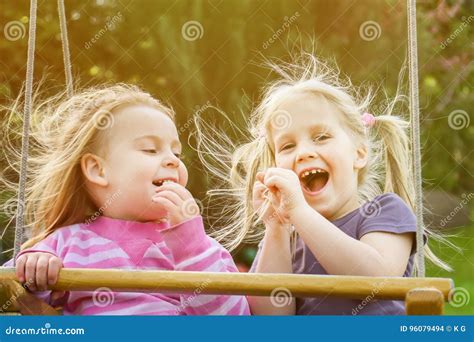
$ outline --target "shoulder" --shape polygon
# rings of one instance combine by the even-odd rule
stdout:
[[[86,232],[82,229],[81,224],[74,224],[72,225],[66,226],[58,228],[45,239],[50,239],[60,241],[63,243],[66,243],[73,238],[82,235]]]
[[[400,218],[415,218],[414,214],[412,210],[409,206],[401,197],[394,193],[385,193],[377,196],[372,200],[362,205],[360,209],[360,213],[365,219],[369,219],[382,216],[392,216]]]
[[[17,257],[18,257],[26,253],[39,252],[43,252],[50,253],[57,256],[60,256],[62,251],[67,244],[69,237],[73,236],[79,229],[79,225],[71,225],[57,228],[52,232],[41,240],[37,242],[32,246],[23,250],[19,253]]]
[[[72,245],[82,244],[87,241],[92,241],[96,239],[104,239],[88,228],[87,225],[79,223],[80,224],[74,224],[58,228],[44,239],[37,244],[45,244],[50,246],[57,250],[60,250]]]
[[[358,235],[359,238],[366,233],[373,231],[384,231],[394,233],[399,233],[412,232],[416,231],[416,218],[412,210],[406,202],[399,196],[393,193],[386,193],[375,197],[373,200],[366,203],[360,207],[360,214],[361,218],[357,236]]]

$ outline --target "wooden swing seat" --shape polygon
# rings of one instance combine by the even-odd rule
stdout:
[[[405,301],[407,315],[442,315],[444,311],[444,302],[448,301],[451,292],[454,287],[453,280],[446,278],[373,277],[292,274],[191,272],[185,271],[156,271],[65,268],[60,271],[58,282],[49,289],[67,291],[93,291],[101,287],[106,287],[112,291],[129,292],[165,292],[182,293],[191,292],[200,287],[200,294],[230,294],[239,295],[270,296],[275,289],[281,289],[295,297],[341,297],[365,300],[381,299]],[[0,311],[9,314],[19,313],[25,315],[59,315],[56,309],[43,302],[25,289],[17,280],[14,268],[0,268]],[[202,286],[204,279],[206,286]]]

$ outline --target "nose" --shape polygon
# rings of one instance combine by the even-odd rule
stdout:
[[[298,148],[297,150],[296,159],[297,162],[302,162],[309,159],[315,159],[319,156],[314,145],[311,145],[307,143],[301,143]]]
[[[166,154],[166,155],[162,161],[162,165],[165,167],[173,168],[177,168],[179,165],[180,160],[174,153],[170,152]]]

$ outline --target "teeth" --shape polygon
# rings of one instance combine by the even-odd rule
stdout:
[[[312,169],[314,170],[309,170],[304,172],[301,176],[301,178],[304,178],[311,174],[321,173],[325,173],[327,171],[320,169]]]
[[[162,180],[154,181],[153,184],[157,186],[160,186],[166,183],[176,183],[172,180],[166,179],[168,180]]]

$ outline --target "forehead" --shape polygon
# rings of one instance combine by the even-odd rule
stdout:
[[[178,136],[176,126],[170,117],[158,109],[144,105],[126,105],[114,111],[112,129],[110,133],[123,137],[127,136],[134,138],[145,135],[155,135],[164,138],[177,139]]]
[[[276,138],[284,134],[301,131],[306,128],[318,126],[336,129],[340,126],[340,111],[336,106],[321,95],[305,93],[297,93],[287,97],[272,115],[272,121],[276,122],[279,119],[285,118],[288,123],[284,125],[271,124],[270,127],[272,134]],[[276,117],[281,115],[281,118]]]

